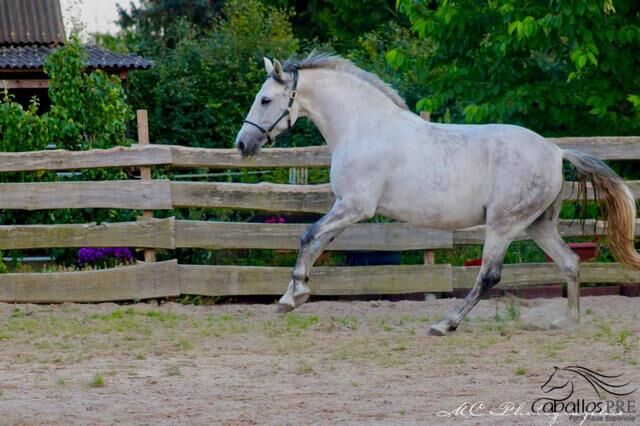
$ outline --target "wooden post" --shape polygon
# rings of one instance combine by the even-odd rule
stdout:
[[[580,283],[579,278],[574,282],[569,282],[567,286],[568,312],[568,318],[571,323],[578,323],[580,316]]]
[[[434,254],[434,250],[425,250],[424,253],[424,263],[427,264],[435,264]],[[430,121],[430,112],[426,111],[422,111],[421,113],[420,111],[420,117],[426,121]]]
[[[138,141],[139,145],[149,145],[148,117],[147,110],[137,110]],[[140,178],[143,183],[152,181],[151,170],[151,166],[140,166]],[[156,262],[156,254],[154,249],[150,249],[146,248],[144,254],[145,262]],[[143,218],[148,219],[153,218],[153,210],[143,210]]]
[[[433,250],[424,250],[424,264],[428,264],[431,265],[435,264],[435,254]],[[430,121],[430,112],[426,111],[420,111],[420,117],[426,121]],[[429,300],[433,299],[438,298],[439,295],[434,293],[425,293],[425,300]]]

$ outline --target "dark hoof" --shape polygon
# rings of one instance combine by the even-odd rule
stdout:
[[[452,330],[452,328],[450,325],[449,321],[445,319],[438,322],[432,325],[430,329],[429,334],[431,336],[445,336],[448,332]]]
[[[295,308],[291,306],[292,305],[278,303],[280,304],[277,305],[276,313],[282,314],[287,313],[293,310]]]
[[[439,329],[432,326],[428,333],[429,336],[436,336],[441,337],[446,335],[446,333]]]

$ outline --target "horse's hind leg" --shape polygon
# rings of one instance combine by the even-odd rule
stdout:
[[[505,235],[488,226],[482,257],[482,264],[474,286],[464,299],[461,304],[448,313],[446,317],[432,326],[430,330],[430,335],[444,336],[447,332],[455,330],[466,315],[477,303],[482,295],[499,282],[501,278],[502,265],[505,253],[513,238],[512,233]]]
[[[559,267],[567,282],[568,296],[569,303],[567,315],[567,320],[574,323],[579,320],[579,258],[568,246],[563,240],[557,229],[558,221],[558,214],[561,200],[559,199],[548,209],[533,223],[526,230],[527,233],[548,256],[552,258]],[[556,326],[561,325],[561,321],[555,323]],[[571,301],[577,301],[575,304]]]

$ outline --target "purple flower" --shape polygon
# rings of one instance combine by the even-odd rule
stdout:
[[[286,222],[285,218],[281,215],[279,216],[273,216],[265,220],[265,223],[273,224],[275,223],[279,223],[281,224]]]
[[[120,247],[116,248],[90,248],[81,248],[78,252],[77,262],[81,267],[87,264],[91,264],[106,261],[110,259],[114,259],[118,261],[129,262],[133,262],[134,258],[133,251],[129,248]]]

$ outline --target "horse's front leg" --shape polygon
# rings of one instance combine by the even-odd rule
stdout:
[[[308,300],[310,293],[310,289],[307,285],[311,268],[328,244],[348,226],[361,220],[371,217],[376,209],[364,209],[355,203],[351,203],[341,200],[337,200],[331,210],[316,223],[308,227],[302,237],[296,264],[292,272],[292,279],[286,292],[279,301],[279,312],[287,312],[302,304]]]

